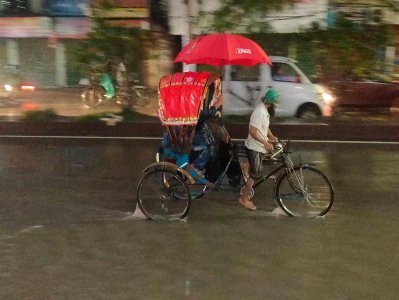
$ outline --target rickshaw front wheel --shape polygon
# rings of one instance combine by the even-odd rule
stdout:
[[[139,207],[147,218],[151,220],[165,220],[180,219],[186,217],[190,209],[191,203],[191,198],[188,186],[178,173],[169,170],[162,169],[158,170],[154,170],[146,173],[139,183],[137,190],[137,199]]]

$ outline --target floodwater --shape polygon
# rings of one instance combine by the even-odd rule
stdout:
[[[294,218],[271,213],[275,206],[272,199],[273,181],[268,181],[254,197],[259,211],[251,212],[238,205],[237,194],[230,192],[212,193],[194,202],[188,217],[185,221],[153,222],[132,217],[136,206],[135,191],[143,167],[152,162],[159,140],[123,140],[11,138],[0,138],[0,299],[364,299],[395,299],[399,291],[397,283],[398,268],[399,158],[398,145],[360,144],[294,144],[293,148],[302,149],[292,155],[297,159],[320,162],[319,167],[328,174],[335,187],[336,196],[333,208],[324,218],[312,219]]]

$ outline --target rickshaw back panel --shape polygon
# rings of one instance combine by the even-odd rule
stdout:
[[[208,88],[215,80],[220,78],[220,75],[204,72],[185,72],[162,76],[159,85],[159,104],[158,115],[163,126],[165,133],[170,141],[173,151],[180,153],[190,153],[195,131],[195,127],[197,124],[208,92]]]

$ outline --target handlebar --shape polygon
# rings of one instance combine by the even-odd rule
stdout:
[[[272,154],[270,158],[272,159],[274,158],[282,152],[287,152],[288,150],[289,140],[285,140],[287,141],[278,141],[274,146],[275,151],[271,152]]]

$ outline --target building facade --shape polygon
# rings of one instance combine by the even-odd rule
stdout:
[[[386,1],[374,0],[363,0],[359,1],[343,0],[297,0],[293,6],[288,6],[281,10],[273,12],[269,12],[264,18],[271,26],[270,32],[277,33],[294,33],[313,26],[317,26],[320,28],[325,28],[334,24],[335,20],[338,15],[343,16],[356,22],[365,22],[371,25],[384,24],[390,25],[395,35],[395,45],[381,45],[382,58],[387,66],[387,71],[389,74],[389,68],[394,73],[399,71],[399,0],[394,0],[390,1],[391,5],[388,8]],[[209,33],[206,29],[206,25],[209,21],[206,16],[220,7],[220,1],[216,0],[168,0],[169,14],[170,34],[181,37],[181,43],[183,47],[193,35]],[[246,20],[240,20],[235,29],[234,33],[245,33],[240,25]],[[198,23],[198,17],[201,11],[204,13],[202,19]]]
[[[16,80],[29,82],[43,87],[54,86],[67,86],[76,82],[75,71],[72,64],[68,64],[69,49],[81,39],[85,38],[87,33],[91,30],[90,9],[88,0],[61,1],[29,0],[1,1],[0,10],[0,65],[2,80],[7,80],[11,77]]]
[[[379,61],[384,65],[385,72],[395,77],[399,80],[399,0],[384,1],[378,0],[363,0],[359,1],[339,0],[333,0],[332,4],[337,14],[356,22],[365,23],[371,26],[376,26],[381,24],[385,24],[389,26],[394,35],[394,41],[393,45],[381,45],[381,49],[377,53]]]
[[[13,80],[29,82],[41,87],[72,86],[78,84],[80,77],[77,65],[78,62],[74,59],[73,50],[87,35],[93,29],[93,16],[108,19],[117,26],[150,29],[149,14],[149,0],[112,0],[112,8],[104,10],[100,8],[100,0],[10,0],[0,2],[0,71],[0,81]]]
[[[170,30],[170,34],[182,36],[182,43],[186,44],[190,35],[195,35],[209,33],[206,25],[210,22],[206,16],[220,8],[220,1],[216,0],[168,0],[168,10]],[[327,0],[299,0],[292,6],[288,6],[281,10],[270,13],[263,19],[271,24],[273,32],[282,33],[298,32],[300,29],[308,28],[316,23],[321,27],[327,26],[327,16],[329,5]],[[245,33],[238,23],[234,31],[236,33]],[[203,13],[199,21],[198,18],[201,12]],[[249,18],[247,21],[252,22]],[[240,20],[241,23],[246,21]]]
[[[11,77],[21,81],[28,81],[41,87],[70,86],[78,84],[81,76],[72,51],[93,28],[93,17],[105,18],[117,26],[137,28],[152,30],[158,42],[147,49],[150,59],[146,61],[145,84],[155,87],[161,75],[171,72],[173,67],[173,58],[192,36],[209,32],[207,15],[219,8],[221,3],[217,0],[167,0],[168,19],[170,39],[166,39],[162,30],[155,30],[150,20],[150,0],[108,0],[110,7],[106,10],[101,7],[102,0],[5,0],[0,2],[0,80],[4,81]],[[374,0],[351,1],[345,0],[297,0],[294,5],[277,12],[272,12],[263,18],[271,24],[272,31],[278,33],[297,32],[302,29],[317,25],[322,28],[332,24],[335,16],[339,14],[354,20],[362,20],[366,18],[372,24],[385,23],[391,25],[396,35],[396,44],[384,48],[383,58],[395,73],[399,73],[399,0],[390,1],[397,10],[381,5],[382,1]],[[234,33],[243,33],[238,25]],[[204,13],[202,19],[198,19],[200,12]]]

